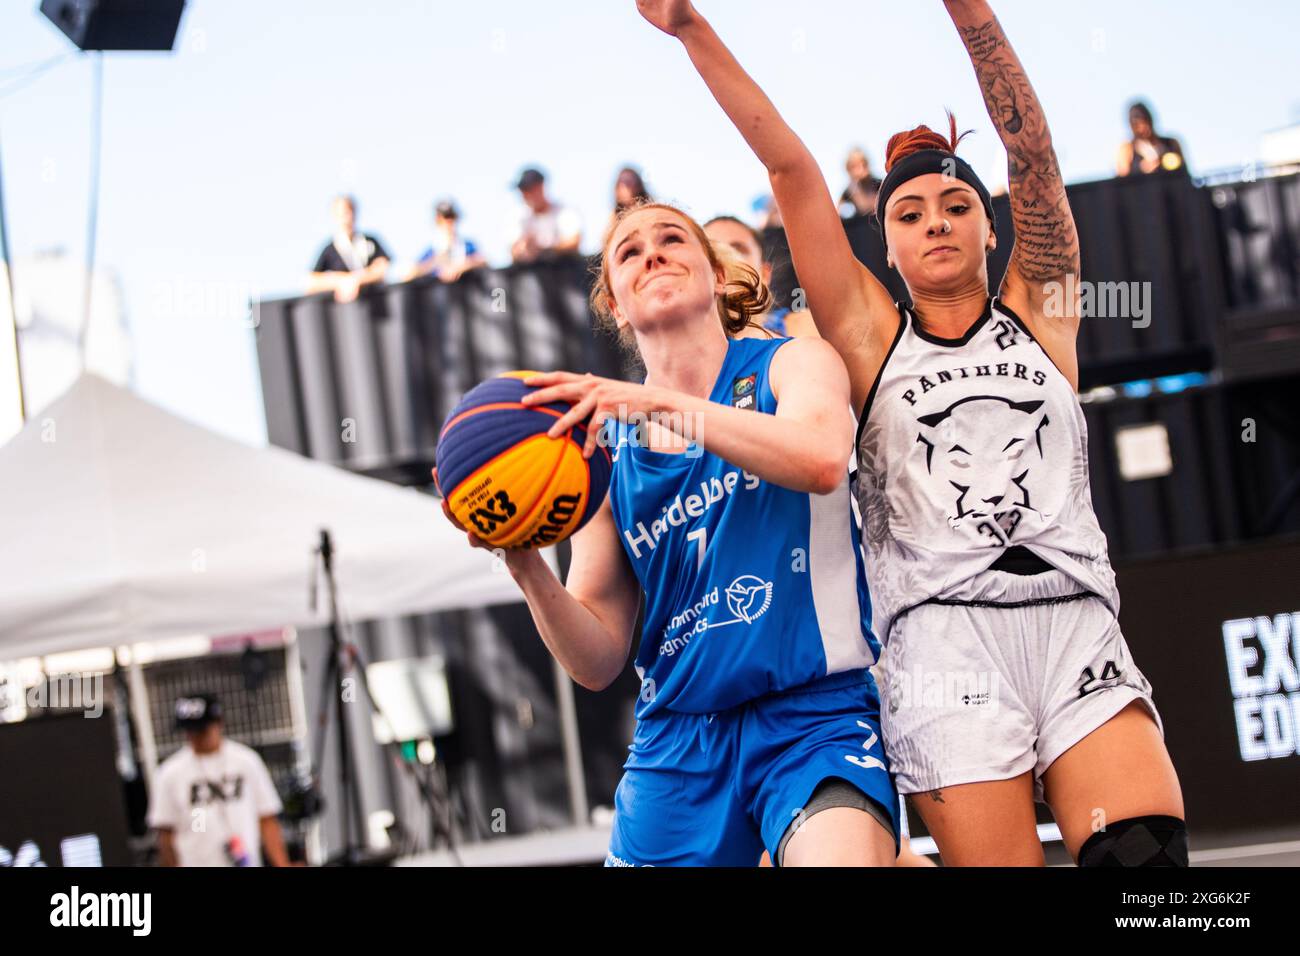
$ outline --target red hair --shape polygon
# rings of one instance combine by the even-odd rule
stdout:
[[[900,161],[917,152],[925,150],[939,150],[955,154],[959,144],[972,130],[958,134],[956,121],[954,116],[949,110],[948,114],[950,130],[947,139],[927,126],[921,125],[913,129],[898,133],[891,137],[886,148],[885,168],[886,174]]]

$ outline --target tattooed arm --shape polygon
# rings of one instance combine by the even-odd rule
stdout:
[[[1073,383],[1077,383],[1077,361],[1073,347],[1079,321],[1072,299],[1067,304],[1064,289],[1074,289],[1066,277],[1078,277],[1081,264],[1078,237],[1044,111],[1020,62],[987,0],[945,0],[945,4],[970,56],[988,109],[1008,156],[1009,191],[1016,239],[1010,265],[999,294],[1025,320],[1051,357]]]
[[[860,412],[875,381],[898,328],[899,314],[887,289],[853,255],[837,207],[816,160],[754,80],[745,71],[707,21],[694,8],[690,0],[637,0],[637,8],[647,21],[680,42],[710,92],[765,167],[783,219],[794,267],[802,284],[818,332],[838,351],[849,371],[852,407]]]

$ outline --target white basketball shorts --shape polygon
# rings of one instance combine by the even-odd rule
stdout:
[[[1106,603],[1058,570],[1029,576],[989,570],[938,598],[907,611],[894,621],[887,645],[874,671],[881,695],[882,734],[899,794],[923,792],[961,784],[1012,778],[1033,769],[1036,799],[1042,801],[1042,774],[1063,753],[1136,699],[1142,701],[1164,734],[1148,681],[1135,665],[1116,618]]]

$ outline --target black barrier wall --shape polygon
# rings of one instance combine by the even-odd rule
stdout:
[[[1220,259],[1226,264],[1225,313],[1219,336],[1220,364],[1226,378],[1237,380],[1288,372],[1300,367],[1300,328],[1295,319],[1300,306],[1300,175],[1217,186],[1207,190],[1215,209]]]
[[[1149,679],[1164,726],[1165,741],[1181,782],[1193,845],[1211,835],[1251,831],[1259,839],[1277,839],[1271,833],[1293,832],[1297,811],[1296,786],[1300,764],[1300,644],[1294,640],[1300,629],[1300,544],[1295,539],[1246,548],[1119,564],[1116,571],[1123,600],[1119,619],[1137,665]]]
[[[437,427],[458,396],[485,377],[510,368],[565,369],[608,375],[627,374],[627,364],[610,338],[593,332],[586,302],[592,264],[575,257],[524,267],[471,272],[450,287],[429,279],[381,288],[343,306],[322,295],[257,304],[257,345],[271,443],[358,471],[418,483],[432,466]],[[1090,314],[1082,321],[1078,343],[1082,389],[1180,372],[1222,370],[1229,380],[1284,374],[1300,368],[1300,175],[1200,189],[1186,175],[1158,175],[1074,185],[1068,189],[1079,230]],[[906,294],[900,278],[888,269],[874,217],[858,217],[844,223],[853,251],[901,300]],[[798,286],[780,230],[766,233],[764,243],[776,264],[773,287],[778,302],[789,304]],[[1007,196],[995,200],[1000,243],[990,262],[991,285],[998,285],[1015,239]]]
[[[1214,385],[1167,394],[1084,404],[1089,433],[1089,463],[1094,507],[1114,558],[1157,554],[1260,539],[1300,530],[1300,418],[1294,411],[1300,375],[1289,378]]]
[[[521,268],[473,271],[451,286],[431,280],[388,286],[343,305],[324,295],[260,303],[257,307],[257,346],[270,443],[353,470],[406,483],[426,482],[443,418],[465,391],[484,378],[509,370],[565,368],[617,376],[625,373],[616,346],[609,338],[592,333],[586,302],[587,263],[577,257]]]
[[[1278,388],[1295,394],[1280,378],[1300,369],[1300,175],[1199,189],[1186,175],[1157,175],[1070,186],[1094,312],[1082,320],[1078,346],[1082,388],[1193,370],[1215,372],[1234,389],[1116,405],[1089,404],[1094,495],[1115,554],[1140,554],[1208,543],[1244,540],[1270,533],[1268,517],[1295,474],[1296,433],[1269,395]],[[586,302],[592,263],[574,256],[528,266],[471,272],[451,286],[428,280],[382,287],[347,305],[323,295],[270,301],[257,305],[257,344],[270,442],[360,472],[409,484],[427,484],[441,422],[460,396],[483,378],[510,369],[566,369],[617,377],[633,374],[633,367],[609,335],[594,332]],[[1177,448],[1177,466],[1166,482],[1120,481],[1114,458],[1115,430],[1166,416]],[[844,223],[854,253],[901,298],[906,296],[900,278],[886,269],[884,249],[872,216]],[[772,286],[778,302],[789,302],[797,287],[783,233],[770,230],[763,240],[776,265]],[[1013,238],[1008,198],[995,201],[1000,241],[989,272],[995,285],[1006,268]],[[1266,421],[1268,436],[1253,446],[1233,437],[1247,420]],[[1262,473],[1241,475],[1239,463],[1265,447],[1274,449]]]

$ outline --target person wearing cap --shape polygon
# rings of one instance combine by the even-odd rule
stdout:
[[[524,170],[515,184],[526,206],[512,226],[512,259],[518,263],[532,262],[541,257],[577,253],[582,237],[581,220],[576,212],[553,201],[546,194],[544,173],[531,167]]]
[[[332,290],[337,302],[350,302],[355,300],[364,286],[384,282],[389,264],[389,255],[376,236],[359,232],[355,227],[357,204],[353,196],[339,195],[331,203],[331,213],[335,223],[335,232],[331,242],[322,249],[308,281],[307,294]]]
[[[424,250],[416,264],[409,270],[405,277],[407,281],[433,273],[443,282],[454,282],[469,270],[486,265],[486,259],[472,240],[462,238],[458,231],[459,211],[451,200],[442,200],[435,205],[435,231],[431,245]]]
[[[147,820],[159,833],[159,863],[164,866],[261,866],[263,851],[273,866],[289,866],[278,818],[283,806],[264,762],[253,749],[224,737],[220,702],[210,694],[195,694],[179,698],[174,706],[176,724],[184,733],[188,742],[160,765],[153,783]]]

